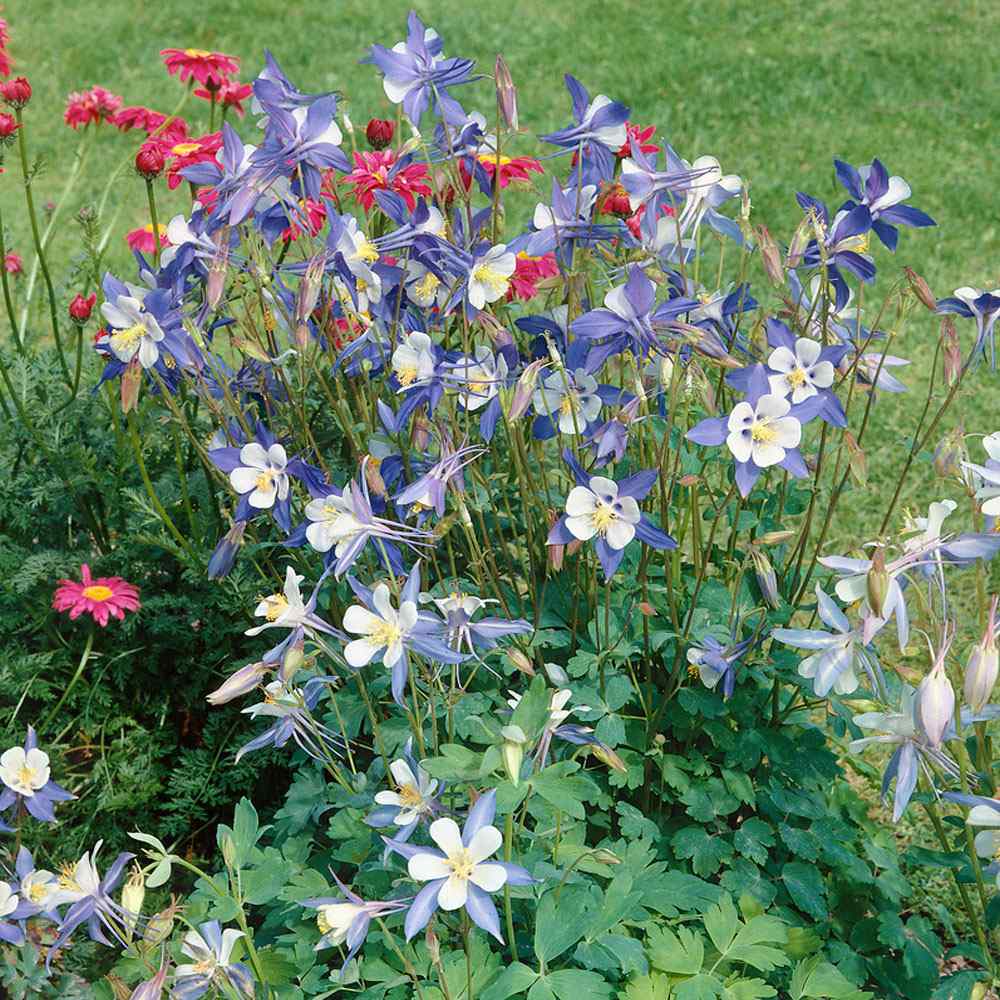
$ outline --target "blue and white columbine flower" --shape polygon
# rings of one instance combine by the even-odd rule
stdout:
[[[241,931],[230,928],[223,930],[217,920],[200,924],[198,931],[190,930],[184,936],[181,947],[182,954],[193,961],[176,966],[175,981],[172,996],[178,1000],[196,1000],[214,987],[221,990],[230,988],[239,995],[250,997],[254,996],[254,981],[251,971],[245,964],[232,961],[232,953],[235,945],[245,934]]]
[[[977,328],[977,337],[966,364],[985,357],[988,351],[991,366],[996,368],[995,326],[1000,314],[1000,287],[991,291],[965,286],[956,290],[953,297],[949,297],[938,300],[937,311],[941,313],[952,313],[975,320]]]
[[[24,745],[11,747],[0,754],[0,813],[13,807],[17,809],[21,806],[36,819],[52,823],[56,822],[53,806],[57,802],[70,801],[76,797],[51,780],[49,755],[38,748],[35,730],[29,725]]]

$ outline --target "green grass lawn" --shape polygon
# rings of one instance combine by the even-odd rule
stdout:
[[[798,189],[838,202],[831,159],[836,155],[857,164],[877,156],[913,186],[913,203],[938,219],[937,230],[903,232],[898,257],[876,251],[884,289],[907,263],[924,274],[939,297],[964,284],[994,288],[1000,278],[996,113],[1000,100],[994,40],[1000,31],[1000,3],[905,1],[885,7],[855,0],[703,4],[684,0],[668,3],[515,0],[503,5],[417,4],[422,16],[444,36],[448,53],[474,56],[488,72],[498,51],[506,56],[518,87],[522,126],[540,133],[569,121],[569,103],[561,75],[570,70],[590,88],[631,104],[633,121],[657,124],[658,132],[690,159],[709,152],[750,181],[756,219],[785,240],[801,216],[793,195]],[[390,45],[404,36],[408,3],[302,0],[296,3],[163,0],[141,5],[120,0],[8,0],[6,9],[18,71],[30,77],[36,92],[28,113],[31,146],[48,164],[35,186],[40,202],[58,195],[78,139],[61,121],[66,93],[98,83],[136,103],[170,111],[183,91],[162,69],[158,52],[166,46],[216,48],[242,57],[245,80],[255,76],[267,45],[302,90],[343,90],[356,123],[390,112],[375,71],[357,62],[373,40]],[[914,388],[908,396],[882,399],[868,446],[872,485],[847,497],[843,530],[830,536],[830,548],[856,543],[876,525],[922,398],[938,325],[936,318],[917,314],[895,349],[915,362],[903,379]],[[86,167],[90,183],[77,189],[73,210],[95,198],[110,170],[137,149],[135,138],[104,129]],[[986,433],[1000,429],[1000,397],[993,374],[983,371],[964,404],[966,430]],[[9,152],[6,174],[0,178],[0,202],[11,245],[30,261],[27,228],[21,223],[19,173]],[[125,171],[110,196],[123,232],[146,222],[142,183]],[[69,211],[55,245],[56,277],[67,302],[72,295],[67,264],[76,236]],[[960,499],[954,485],[935,484],[925,462],[911,499],[916,507],[944,495]],[[493,92],[485,82],[460,94],[467,106],[490,109]],[[123,241],[117,236],[111,261],[129,269]],[[167,218],[186,204],[180,193],[160,210]],[[524,152],[535,150],[530,133],[521,139]],[[967,345],[972,327],[961,327]]]

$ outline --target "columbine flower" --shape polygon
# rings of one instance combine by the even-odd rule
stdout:
[[[567,722],[574,711],[590,711],[589,706],[583,705],[572,708],[567,707],[573,692],[567,688],[553,691],[550,699],[548,715],[534,755],[539,766],[544,768],[553,737],[557,737],[577,746],[590,745],[608,749],[602,742],[594,737],[592,728]],[[516,711],[522,696],[510,690],[507,703],[511,709]]]
[[[594,540],[595,548],[607,581],[612,577],[620,565],[626,547],[635,537],[656,550],[676,548],[675,540],[663,532],[641,513],[638,502],[648,494],[658,478],[658,470],[651,469],[638,472],[619,483],[603,476],[590,476],[567,449],[562,455],[573,473],[577,485],[572,488],[566,500],[565,513],[553,527],[547,539],[547,545],[565,545],[577,540]]]
[[[409,900],[366,901],[349,889],[333,875],[343,895],[336,897],[323,897],[304,900],[301,905],[316,909],[318,926],[322,936],[315,946],[315,951],[346,945],[348,950],[342,968],[356,955],[365,941],[371,921],[406,908]]]
[[[110,947],[112,945],[101,928],[107,929],[123,948],[128,946],[128,941],[123,940],[121,931],[129,915],[112,897],[126,865],[135,855],[126,852],[120,853],[102,879],[96,866],[96,859],[103,842],[98,840],[92,851],[86,853],[73,865],[68,866],[60,873],[59,890],[61,901],[71,903],[57,929],[57,937],[50,947],[46,967],[80,924],[87,922],[90,939]]]
[[[487,450],[478,446],[465,446],[454,449],[446,438],[442,437],[440,458],[429,470],[393,497],[397,507],[410,507],[412,512],[433,509],[440,518],[445,514],[446,496],[449,487],[460,494],[464,491],[464,468]]]
[[[831,690],[841,695],[853,694],[860,683],[855,669],[859,662],[865,669],[875,686],[878,667],[873,653],[866,648],[859,631],[851,627],[847,619],[831,598],[817,584],[815,589],[818,616],[833,632],[828,632],[818,629],[799,629],[777,628],[772,630],[771,637],[793,648],[817,651],[800,661],[798,675],[812,680],[816,697],[826,697]]]
[[[312,635],[319,633],[340,636],[339,632],[314,613],[320,589],[326,574],[318,581],[308,602],[304,602],[301,593],[300,584],[303,579],[290,565],[286,570],[283,592],[270,595],[261,599],[254,610],[255,617],[266,619],[263,623],[246,630],[245,635],[255,636],[270,628],[285,628],[291,630],[289,636],[277,648],[264,656],[266,662],[277,662],[273,655],[278,650],[283,650],[301,638],[304,633]]]
[[[178,965],[175,971],[175,982],[172,996],[179,1000],[192,1000],[205,994],[214,986],[221,991],[229,988],[247,997],[254,997],[254,981],[251,971],[245,964],[231,961],[233,947],[245,934],[241,931],[229,928],[223,930],[218,920],[200,924],[198,931],[192,930],[185,934],[181,947],[182,954],[191,959],[190,963]]]
[[[102,627],[106,626],[111,616],[123,621],[127,612],[137,611],[140,607],[138,588],[118,576],[93,578],[89,567],[85,562],[81,567],[81,582],[61,578],[53,598],[53,609],[62,612],[68,611],[70,619],[74,620],[84,613],[88,614]]]
[[[235,757],[237,763],[246,754],[267,746],[282,748],[291,737],[301,749],[314,759],[322,761],[326,759],[330,750],[334,750],[343,742],[340,738],[312,716],[312,711],[329,684],[337,680],[331,676],[311,677],[301,688],[292,686],[288,679],[278,679],[264,686],[264,700],[241,711],[254,719],[262,716],[276,720],[271,726],[240,748]]]
[[[414,899],[407,913],[404,929],[408,941],[426,926],[435,910],[455,911],[464,907],[473,922],[502,942],[498,914],[489,896],[506,885],[527,885],[534,881],[524,868],[508,863],[487,861],[503,843],[501,832],[491,825],[496,809],[496,792],[492,789],[480,797],[470,811],[462,831],[451,817],[440,818],[430,825],[430,835],[439,850],[385,840],[389,847],[408,859],[408,872],[415,880],[427,883]]]
[[[974,484],[976,488],[976,498],[980,500],[982,513],[989,517],[1000,517],[1000,431],[984,437],[982,443],[988,456],[984,465],[967,462],[962,462],[962,467],[974,474]]]
[[[1000,672],[1000,662],[996,639],[998,596],[993,596],[987,623],[982,639],[970,651],[965,671],[963,689],[965,700],[974,713],[980,713],[988,703]]]
[[[143,368],[152,368],[160,358],[159,344],[165,340],[165,334],[156,317],[144,307],[143,301],[131,294],[118,294],[102,303],[101,310],[110,327],[107,344],[114,357],[121,362],[127,363],[137,356]]]
[[[783,346],[776,347],[768,357],[767,366],[778,373],[769,377],[772,393],[781,396],[791,395],[791,403],[797,404],[817,394],[818,390],[829,388],[834,382],[834,364],[821,358],[823,346],[814,340],[800,337],[796,339],[794,350]]]
[[[376,793],[375,802],[384,808],[369,816],[367,820],[373,826],[385,826],[387,822],[375,822],[384,818],[400,827],[415,825],[421,818],[431,815],[436,807],[435,799],[439,786],[437,779],[433,779],[414,761],[400,758],[390,764],[389,769],[396,786],[396,791],[383,790]]]
[[[500,603],[495,600],[485,600],[478,597],[457,592],[453,592],[445,598],[434,598],[434,603],[445,618],[446,636],[448,643],[455,649],[467,649],[473,656],[477,656],[477,650],[488,651],[496,646],[500,638],[509,635],[530,633],[533,629],[532,625],[524,619],[510,620],[488,617],[473,621],[475,615],[489,603]]]
[[[48,822],[55,822],[53,803],[75,799],[73,795],[51,780],[48,754],[38,748],[35,730],[29,725],[24,745],[9,748],[0,755],[0,781],[3,787],[0,797],[0,813],[12,807],[19,808],[23,806],[34,818]]]
[[[474,256],[469,266],[466,295],[468,302],[474,309],[481,310],[487,305],[504,297],[508,291],[510,279],[516,269],[516,255],[503,244],[497,244]]]
[[[949,727],[954,722],[955,695],[950,681],[944,669],[945,660],[954,635],[946,634],[941,643],[930,672],[921,682],[917,690],[915,699],[916,717],[929,747],[936,749],[940,746]]]
[[[532,395],[532,401],[537,417],[531,432],[538,438],[550,437],[557,431],[564,434],[583,434],[600,413],[602,402],[596,378],[584,369],[580,368],[572,372],[567,369],[554,372],[543,379],[542,384]]]
[[[344,630],[360,637],[349,642],[343,653],[349,666],[358,670],[380,656],[383,666],[391,672],[392,694],[397,703],[401,705],[409,671],[408,651],[412,650],[433,662],[458,663],[467,657],[451,649],[444,643],[442,636],[444,624],[431,614],[417,612],[420,584],[420,565],[418,560],[401,589],[399,608],[393,608],[388,586],[381,582],[372,591],[348,576],[348,581],[362,604],[349,606],[343,618]]]
[[[52,872],[36,869],[31,852],[22,845],[16,859],[17,890],[26,908],[30,908],[32,914],[43,913],[51,919],[58,920],[58,915],[55,908],[68,900],[64,898],[60,888],[59,878]]]
[[[968,359],[973,360],[985,357],[988,349],[991,366],[996,368],[995,325],[1000,315],[1000,287],[987,292],[981,289],[964,286],[954,291],[954,296],[938,300],[937,307],[939,313],[952,313],[975,320],[977,328],[977,338]]]
[[[715,637],[708,635],[703,638],[700,645],[693,645],[686,651],[686,657],[691,669],[701,680],[706,687],[713,691],[722,682],[723,699],[728,700],[735,689],[736,667],[743,656],[754,642],[754,636],[725,646]]]
[[[15,922],[29,916],[34,912],[34,908],[26,903],[11,887],[6,881],[0,881],[0,940],[16,946],[24,945],[25,937],[20,925]]]
[[[203,85],[218,88],[226,78],[239,73],[239,58],[221,53],[194,48],[179,49],[175,48],[168,48],[160,51],[161,58],[170,75],[177,75],[182,82],[192,78]]]
[[[544,255],[567,243],[571,245],[577,242],[586,244],[615,238],[616,230],[607,227],[594,225],[592,215],[598,188],[593,184],[586,184],[578,188],[571,185],[564,189],[554,176],[550,204],[538,203],[534,211],[532,225],[535,231],[527,238],[522,248],[528,254],[534,256]]]
[[[446,88],[470,82],[474,60],[442,57],[442,41],[434,30],[426,28],[415,12],[411,11],[408,17],[408,35],[406,41],[398,43],[389,49],[377,44],[371,47],[369,59],[383,74],[383,85],[386,96],[393,104],[402,104],[404,113],[414,125],[418,125],[424,113],[432,103],[443,113],[461,112],[458,102],[449,95]]]

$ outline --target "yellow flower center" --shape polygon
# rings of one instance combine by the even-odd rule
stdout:
[[[415,284],[415,292],[419,297],[427,299],[431,298],[436,293],[437,289],[441,282],[434,273],[428,272]]]
[[[485,165],[493,165],[506,166],[511,162],[511,158],[502,154],[498,155],[495,153],[490,153],[486,154],[480,154],[477,158],[479,162]]]
[[[18,772],[18,783],[23,786],[32,787],[36,784],[36,780],[38,776],[38,771],[25,763],[20,768]]]
[[[333,928],[327,917],[325,909],[321,907],[317,911],[317,925],[321,934],[326,934]]]
[[[394,623],[382,620],[373,630],[369,635],[369,640],[372,646],[379,648],[384,647],[388,647],[400,641],[402,637],[402,631],[398,625]]]
[[[505,292],[508,286],[508,278],[488,264],[481,264],[474,268],[472,275],[473,279],[479,283],[487,286],[498,297]]]
[[[264,492],[268,492],[274,489],[275,472],[269,470],[263,470],[256,476],[255,483],[256,488]]]
[[[592,515],[592,522],[595,529],[599,534],[604,535],[612,523],[619,517],[611,505],[602,500],[599,502]]]
[[[157,231],[161,237],[165,235],[167,227],[163,224],[157,224]],[[151,223],[143,226],[143,231],[149,235],[153,235],[153,227]]]
[[[574,395],[565,395],[560,404],[560,414],[568,416],[575,412],[579,412],[580,406]]]
[[[170,354],[164,353],[161,357],[165,367],[168,369],[172,369],[176,368],[177,363],[174,357]]]
[[[267,605],[265,614],[266,620],[272,622],[278,619],[288,608],[288,602],[283,594],[273,594],[263,599]]]
[[[130,350],[136,346],[147,333],[147,329],[144,323],[140,321],[129,327],[124,329],[115,331],[110,338],[110,343],[115,350],[123,352]]]
[[[367,263],[373,263],[377,261],[379,257],[379,253],[372,243],[366,238],[362,237],[359,240],[354,253],[350,259],[363,261]]]
[[[400,786],[398,792],[402,805],[406,807],[413,808],[421,805],[423,801],[422,797],[418,788],[411,784]]]
[[[84,597],[96,601],[105,601],[112,597],[113,593],[112,589],[104,585],[97,584],[86,587],[82,592]]]
[[[468,388],[470,393],[476,395],[485,395],[487,392],[489,387],[489,383],[484,381],[473,381],[468,383]]]
[[[188,57],[194,59],[201,59],[209,57],[213,54],[210,51],[196,48],[188,48],[184,50],[184,54]]]
[[[777,438],[777,431],[771,426],[769,421],[765,420],[755,420],[751,426],[751,435],[754,442],[771,443]]]
[[[201,147],[199,142],[184,142],[178,144],[171,148],[171,153],[180,156],[185,156],[197,152]]]
[[[801,368],[797,368],[786,374],[786,381],[793,389],[801,387],[806,382],[807,376],[805,371]]]
[[[447,859],[447,862],[452,871],[454,877],[463,880],[468,880],[473,872],[475,867],[475,863],[467,850],[463,848],[458,852]]]
[[[397,370],[396,374],[399,381],[402,386],[409,386],[414,382],[418,374],[418,368],[414,365],[409,366],[405,366]]]
[[[49,894],[48,886],[45,883],[37,882],[30,885],[27,890],[27,895],[30,901],[37,904],[43,902]]]
[[[82,890],[76,878],[75,866],[72,862],[64,864],[61,868],[58,879],[58,883],[60,888],[66,891],[77,892]]]

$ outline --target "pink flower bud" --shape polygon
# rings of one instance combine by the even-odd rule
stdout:
[[[25,107],[30,101],[32,94],[32,89],[28,80],[24,76],[0,82],[0,97],[8,106],[18,109]]]
[[[221,686],[206,696],[206,700],[213,705],[219,705],[227,703],[252,691],[259,686],[264,677],[270,671],[270,666],[263,662],[256,662],[244,666],[228,677]]]
[[[519,126],[518,121],[517,94],[509,69],[502,55],[497,54],[495,66],[495,77],[498,105],[502,117],[508,128],[517,131]]]
[[[160,143],[156,141],[148,141],[142,144],[135,157],[135,167],[140,176],[150,181],[160,175],[164,168],[166,161],[166,154]]]
[[[929,746],[933,748],[939,747],[943,740],[945,732],[954,718],[955,696],[951,683],[944,670],[944,662],[951,639],[945,639],[930,672],[921,682],[916,693],[916,707],[917,721]]]
[[[85,325],[92,313],[93,308],[96,303],[96,292],[86,297],[78,293],[70,303],[68,309],[69,316],[74,323],[80,326]]]
[[[521,418],[527,411],[537,384],[539,373],[546,362],[546,359],[537,359],[525,367],[515,387],[512,400],[507,415],[508,419],[513,422]]]
[[[965,673],[963,691],[965,700],[975,713],[980,712],[989,701],[996,683],[1000,669],[1000,662],[996,640],[996,615],[999,597],[995,595],[992,601],[987,625],[983,636],[979,643],[974,646],[969,656]]]

